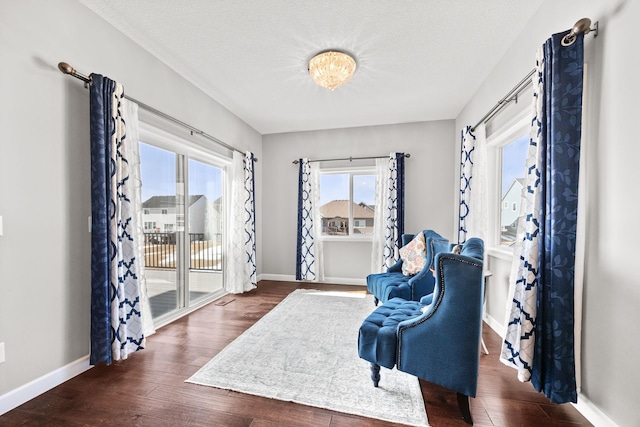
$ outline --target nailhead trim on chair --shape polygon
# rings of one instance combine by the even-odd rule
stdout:
[[[422,318],[414,324],[402,327],[398,326],[398,343],[396,363],[398,369],[400,369],[402,345],[402,334],[405,329],[409,329],[422,323],[431,317],[437,310],[443,298],[446,291],[446,286],[444,276],[443,261],[448,260],[453,260],[476,267],[483,268],[483,262],[474,262],[459,258],[459,255],[452,257],[447,254],[442,254],[439,259],[439,271],[441,287],[440,286],[438,297],[434,307],[429,314],[429,315]],[[436,284],[433,291],[439,285]]]

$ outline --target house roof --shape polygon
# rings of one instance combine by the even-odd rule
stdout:
[[[519,187],[518,191],[524,187],[525,183],[525,179],[523,178],[515,178],[511,183],[508,188],[506,192],[502,195],[502,200],[504,200],[514,188],[519,183]]]
[[[144,202],[143,201],[142,207],[147,209],[158,208],[172,208],[176,206],[176,196],[175,195],[171,196],[153,196]],[[191,206],[201,198],[206,197],[203,195],[191,195],[189,201],[189,206]]]
[[[333,200],[320,207],[320,212],[323,218],[349,218],[349,200]],[[375,207],[362,203],[353,203],[353,214],[354,218],[373,218],[374,216]]]

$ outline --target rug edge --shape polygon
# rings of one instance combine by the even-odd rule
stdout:
[[[207,384],[193,380],[187,378],[184,382],[204,387],[213,387],[222,390],[231,391],[235,393],[244,394],[280,401],[293,403],[304,406],[326,410],[338,413],[350,415],[373,420],[377,420],[414,427],[431,427],[428,421],[428,417],[425,410],[425,423],[418,423],[402,422],[395,419],[375,417],[368,417],[360,413],[354,411],[344,410],[338,410],[325,406],[298,401],[294,399],[282,399],[254,392],[242,391],[235,390],[229,386],[222,386]]]

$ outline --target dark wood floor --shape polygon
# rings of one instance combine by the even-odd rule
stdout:
[[[161,329],[147,340],[147,348],[131,356],[128,360],[108,366],[97,366],[0,417],[0,426],[92,426],[107,425],[130,426],[256,426],[394,426],[389,423],[296,404],[186,383],[184,381],[227,345],[280,302],[283,298],[300,285],[296,283],[262,281],[256,290],[246,294],[227,296]],[[498,362],[500,338],[485,325],[483,337],[491,355],[482,354],[477,397],[471,400],[471,410],[476,426],[580,426],[591,424],[570,405],[554,405],[529,385],[518,381],[514,370]],[[455,392],[421,381],[421,385],[430,424],[435,427],[450,426],[466,426],[459,414]],[[362,291],[362,287],[322,285],[323,289]],[[303,287],[318,288],[322,286],[311,285]]]

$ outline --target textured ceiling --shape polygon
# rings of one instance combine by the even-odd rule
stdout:
[[[540,6],[541,0],[199,0],[78,0],[263,134],[296,131],[446,119],[454,118],[500,59],[510,44]],[[308,76],[307,62],[315,53],[331,48],[345,50],[355,55],[359,67],[350,82],[332,92],[316,86]]]

